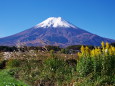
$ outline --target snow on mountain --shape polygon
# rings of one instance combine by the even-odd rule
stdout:
[[[36,25],[35,28],[40,28],[38,27],[46,28],[51,27],[55,28],[58,27],[71,28],[77,28],[75,26],[66,21],[60,17],[51,17],[47,19],[39,24]]]

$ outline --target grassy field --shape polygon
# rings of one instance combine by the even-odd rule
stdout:
[[[24,51],[6,52],[2,52],[0,55],[0,86],[115,86],[115,47],[112,46],[107,43],[105,45],[103,42],[101,47],[96,47],[92,49],[90,49],[86,46],[82,46],[80,52],[78,53],[67,53],[67,50],[65,53],[65,49],[63,52],[59,51],[49,50],[51,51],[42,51],[30,50]]]
[[[16,80],[14,77],[13,79],[13,75],[12,77],[9,73],[8,75],[9,70],[7,69],[3,70],[0,70],[0,86],[30,86],[28,85],[23,82],[19,80]]]

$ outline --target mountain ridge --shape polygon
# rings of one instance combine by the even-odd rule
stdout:
[[[100,44],[102,41],[112,43],[110,42],[115,42],[115,40],[110,39],[98,36],[99,35],[93,34],[91,33],[76,26],[75,26],[72,24],[66,21],[60,17],[51,17],[42,22],[36,25],[31,28],[21,32],[7,37],[1,38],[0,39],[0,45],[14,46],[18,44],[18,40],[19,41],[22,43],[23,43],[28,46],[40,46],[47,45],[45,44],[50,45],[57,45],[63,47],[69,46],[72,45],[93,45],[95,46],[100,45]],[[46,44],[45,43],[46,41]]]

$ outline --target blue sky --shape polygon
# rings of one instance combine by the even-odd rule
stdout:
[[[77,26],[92,33],[105,37],[115,39],[115,0],[0,0],[0,37],[4,37],[6,36],[13,35],[14,34],[30,28],[31,27],[41,22],[49,17],[59,17],[59,16]]]

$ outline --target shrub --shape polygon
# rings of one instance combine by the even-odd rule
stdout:
[[[50,50],[50,57],[54,58],[55,57],[54,52],[54,50]]]
[[[0,60],[0,69],[1,69],[5,68],[6,64],[6,60]]]
[[[56,83],[60,85],[58,86],[62,86],[63,83],[67,83],[66,84],[70,82],[71,82],[71,80],[73,76],[72,71],[75,69],[71,67],[73,66],[69,66],[63,59],[54,58],[50,58],[46,60],[45,60],[43,65],[44,65],[41,75],[41,78],[39,79],[45,80],[49,79],[52,83],[56,84]]]
[[[65,48],[61,49],[61,53],[68,54],[69,54],[69,49],[63,49]]]
[[[82,77],[87,77],[88,75],[88,74],[92,73],[93,69],[93,62],[91,58],[90,57],[84,58],[86,57],[79,59],[79,61],[78,61],[76,70],[77,70],[79,76]]]
[[[9,69],[10,68],[19,67],[21,64],[21,60],[15,59],[12,59],[8,60],[8,61],[6,65]]]

